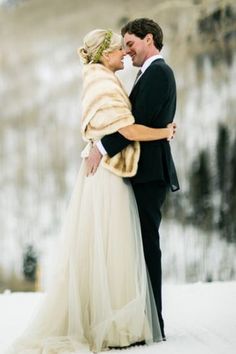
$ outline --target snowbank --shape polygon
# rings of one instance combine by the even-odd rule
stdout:
[[[200,283],[180,285],[164,285],[163,290],[164,314],[166,326],[167,341],[149,346],[136,347],[125,350],[133,354],[231,354],[236,353],[236,308],[235,304],[236,294],[236,282],[226,282],[222,283]],[[23,331],[39,301],[43,297],[43,293],[6,293],[0,295],[0,354],[3,354],[6,347]],[[118,354],[120,351],[111,349],[110,353]]]

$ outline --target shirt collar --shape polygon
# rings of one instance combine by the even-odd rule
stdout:
[[[143,74],[147,68],[151,65],[151,63],[157,59],[163,59],[163,57],[159,54],[152,56],[147,59],[144,63],[140,69],[141,69],[142,73]]]

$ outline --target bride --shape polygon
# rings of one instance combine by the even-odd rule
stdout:
[[[88,143],[82,153],[82,162],[66,215],[58,248],[57,257],[50,286],[35,316],[21,338],[15,341],[7,353],[20,354],[43,354],[68,353],[88,351],[98,352],[114,347],[125,347],[141,341],[148,343],[162,340],[155,304],[145,264],[138,212],[133,191],[128,178],[136,174],[140,150],[139,141],[166,139],[172,138],[175,132],[175,124],[170,124],[167,128],[156,129],[134,124],[129,99],[115,73],[118,70],[123,69],[123,59],[125,55],[121,36],[109,30],[95,30],[85,35],[83,47],[79,49],[79,54],[84,63],[83,72],[83,85],[81,130],[83,138]],[[93,144],[105,135],[118,131],[133,142],[127,148],[112,158],[105,155],[96,173],[92,176],[86,176],[86,159]]]

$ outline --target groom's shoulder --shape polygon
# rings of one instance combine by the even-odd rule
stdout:
[[[158,59],[154,61],[153,61],[149,68],[152,70],[165,71],[169,72],[167,71],[173,72],[173,71],[169,64],[168,65],[164,59]]]
[[[163,76],[164,79],[164,77],[173,76],[173,71],[169,65],[163,60],[165,59],[158,59],[154,61],[153,61],[146,71],[147,77],[154,77],[158,76],[159,78]]]

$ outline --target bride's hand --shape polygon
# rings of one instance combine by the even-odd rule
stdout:
[[[169,135],[167,139],[169,141],[174,138],[174,136],[176,132],[177,126],[175,122],[171,123],[170,122],[167,126],[167,127],[169,130]]]

